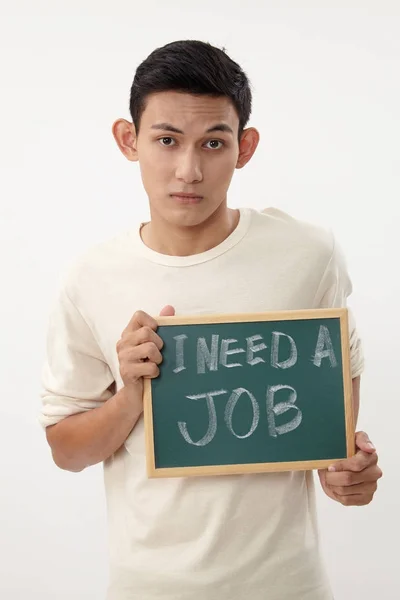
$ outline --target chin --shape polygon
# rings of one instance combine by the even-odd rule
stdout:
[[[189,205],[185,205],[173,210],[169,211],[163,214],[164,219],[172,225],[179,227],[192,227],[197,226],[208,220],[214,211],[207,210],[205,206],[195,205],[197,206]]]
[[[179,227],[195,227],[200,225],[208,219],[207,215],[201,215],[187,214],[185,215],[177,215],[171,216],[168,220],[170,224]]]

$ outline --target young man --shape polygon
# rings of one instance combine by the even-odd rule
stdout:
[[[255,151],[260,137],[255,128],[245,128],[251,112],[251,94],[248,79],[240,67],[221,50],[199,41],[180,41],[157,49],[138,67],[131,90],[130,107],[132,123],[120,118],[113,125],[113,135],[126,159],[139,162],[143,184],[149,199],[151,221],[89,249],[68,271],[49,321],[47,356],[43,371],[43,410],[41,418],[57,466],[74,472],[103,461],[109,518],[111,572],[108,600],[245,600],[329,600],[332,596],[319,554],[312,472],[291,472],[235,476],[149,480],[146,475],[142,403],[143,377],[157,377],[162,359],[162,344],[154,315],[254,312],[345,306],[352,288],[343,257],[330,234],[318,227],[297,220],[276,209],[229,209],[226,196],[234,170],[245,166]],[[381,475],[375,450],[364,432],[356,435],[357,455],[336,465],[335,470],[318,472],[323,489],[331,498],[347,506],[370,503]],[[363,366],[361,345],[352,319],[350,323],[351,361],[355,409],[358,413],[359,381]]]

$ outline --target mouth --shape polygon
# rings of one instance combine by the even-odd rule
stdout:
[[[171,197],[179,203],[182,204],[197,204],[204,198],[201,196],[193,194],[177,193],[175,194],[171,194]]]

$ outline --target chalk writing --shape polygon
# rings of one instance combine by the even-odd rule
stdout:
[[[210,337],[198,337],[196,343],[196,373],[203,376],[206,372],[216,372],[220,368],[242,368],[244,362],[252,367],[258,364],[261,369],[271,367],[275,369],[287,370],[296,366],[298,359],[298,348],[293,337],[283,331],[272,331],[270,347],[264,341],[263,336],[256,334],[245,338],[244,347],[240,347],[238,338],[222,338],[213,332]],[[251,437],[259,425],[260,419],[260,402],[265,406],[268,426],[268,434],[273,438],[290,433],[301,425],[303,418],[302,410],[296,403],[298,397],[296,389],[289,384],[266,385],[264,399],[257,399],[250,390],[240,387],[235,388],[225,402],[224,417],[225,426],[232,435],[241,440]],[[217,433],[218,423],[216,405],[217,398],[229,393],[226,388],[197,394],[189,394],[184,397],[191,401],[205,400],[208,413],[207,429],[200,439],[194,440],[190,432],[190,424],[182,421],[178,422],[179,430],[185,441],[189,444],[201,447],[210,444]],[[320,325],[311,364],[320,369],[323,360],[327,359],[331,368],[336,368],[338,365],[329,331],[326,326]],[[244,433],[238,433],[233,426],[233,416],[238,402],[247,402],[251,406],[252,416],[248,431]],[[175,345],[175,366],[172,372],[177,375],[186,369],[185,362],[185,342],[189,336],[182,334],[174,337]],[[289,419],[277,425],[276,418],[287,414]],[[268,362],[265,357],[265,352],[269,349],[270,355]],[[255,353],[264,352],[264,358],[261,354],[255,357]],[[236,359],[230,359],[234,355]]]
[[[258,425],[260,415],[259,406],[254,396],[247,390],[243,388],[236,388],[232,393],[226,405],[225,412],[225,422],[230,432],[238,438],[240,439],[244,439],[252,435]],[[250,399],[252,404],[253,413],[253,417],[252,424],[247,434],[241,435],[238,434],[233,430],[232,423],[233,412],[239,399],[243,393],[246,393]]]

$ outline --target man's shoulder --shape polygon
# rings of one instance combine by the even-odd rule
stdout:
[[[332,254],[334,246],[334,238],[332,230],[325,227],[320,224],[298,218],[276,207],[270,207],[257,211],[254,220],[255,228],[262,235],[268,236],[276,244],[295,252],[296,248],[306,250],[308,253],[313,252],[323,259],[328,259]]]
[[[73,289],[82,286],[86,288],[102,279],[104,274],[108,271],[115,269],[118,265],[122,266],[123,259],[126,255],[127,249],[131,248],[133,254],[132,230],[123,230],[111,236],[88,245],[70,258],[61,275],[61,281],[73,294]]]

